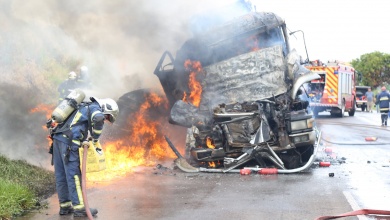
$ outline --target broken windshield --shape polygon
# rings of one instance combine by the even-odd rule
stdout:
[[[287,49],[282,32],[281,27],[276,27],[265,32],[249,35],[250,34],[241,35],[224,42],[223,44],[219,44],[210,48],[212,58],[209,63],[204,63],[205,66],[231,58],[237,56],[247,53],[271,47],[278,45],[282,46],[284,57],[286,54]]]

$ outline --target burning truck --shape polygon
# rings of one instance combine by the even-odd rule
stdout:
[[[309,167],[314,161],[320,134],[316,129],[313,116],[307,112],[308,101],[300,98],[304,91],[302,84],[321,77],[302,66],[300,56],[290,48],[285,21],[274,13],[253,11],[248,5],[241,5],[241,9],[248,9],[245,13],[230,20],[218,19],[210,20],[211,15],[193,21],[195,25],[193,38],[187,40],[177,52],[175,57],[168,51],[164,52],[155,69],[154,73],[159,79],[169,104],[169,123],[182,126],[187,132],[185,140],[185,157],[181,155],[166,136],[167,141],[178,157],[175,162],[181,170],[188,172],[232,172],[244,167],[250,167],[258,169],[275,168],[281,173],[299,172]],[[206,25],[201,24],[205,19],[209,19]],[[220,13],[213,13],[214,18]]]

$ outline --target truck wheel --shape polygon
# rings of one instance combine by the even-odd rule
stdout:
[[[356,101],[354,100],[353,106],[351,110],[348,112],[349,116],[354,116],[356,109]]]
[[[345,101],[343,100],[341,109],[339,110],[341,110],[339,114],[338,112],[337,115],[339,117],[344,117],[345,109]]]
[[[361,109],[363,113],[365,110],[365,106],[362,106]]]

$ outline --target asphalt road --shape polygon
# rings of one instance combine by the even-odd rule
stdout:
[[[224,174],[216,173],[201,173],[191,174],[169,169],[172,163],[162,164],[168,169],[158,169],[154,167],[138,167],[134,172],[126,177],[110,182],[88,182],[88,197],[90,206],[99,209],[96,219],[184,219],[188,220],[209,219],[234,219],[311,220],[324,215],[334,215],[364,208],[390,210],[390,128],[380,127],[380,117],[378,113],[357,112],[353,118],[346,113],[344,118],[332,118],[326,113],[320,114],[316,121],[318,127],[323,133],[323,140],[317,156],[319,159],[330,160],[333,164],[329,167],[321,167],[315,166],[306,173],[277,175],[261,175],[255,174],[244,176],[237,173]],[[49,208],[16,219],[30,219],[34,220],[51,219],[73,219],[73,216],[59,216],[57,196],[49,198]],[[372,217],[360,216],[341,219],[390,219],[389,217]],[[366,141],[365,137],[377,137],[377,141]],[[323,149],[331,149],[332,153],[327,155]],[[334,176],[330,177],[331,172]]]

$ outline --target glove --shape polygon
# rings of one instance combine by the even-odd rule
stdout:
[[[93,139],[92,143],[95,148],[102,149],[101,145],[98,139]]]

